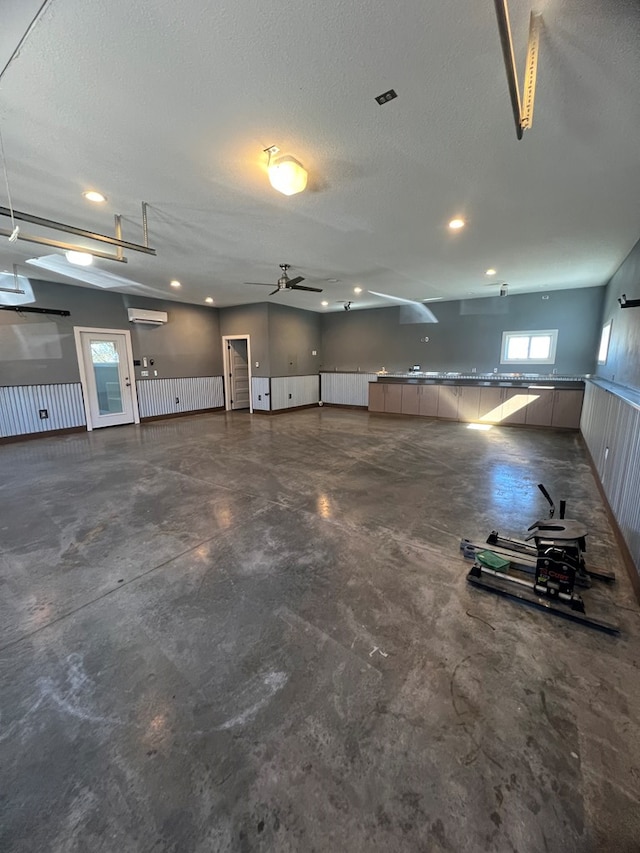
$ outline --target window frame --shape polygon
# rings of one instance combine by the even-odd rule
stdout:
[[[556,360],[556,355],[558,335],[558,329],[550,329],[546,330],[520,330],[504,331],[502,334],[502,340],[500,358],[500,364],[555,364]],[[551,345],[548,359],[532,358],[518,359],[508,358],[507,354],[509,342],[512,337],[529,337],[527,338],[542,337],[551,337]],[[529,345],[528,349],[530,350],[531,340],[529,340]]]

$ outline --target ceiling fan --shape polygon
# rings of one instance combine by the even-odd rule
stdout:
[[[286,272],[291,266],[287,263],[282,263],[279,265],[282,273],[278,279],[276,288],[268,295],[273,295],[281,291],[288,290],[298,290],[322,293],[322,289],[318,288],[300,285],[300,282],[305,281],[304,277],[298,276],[290,280]],[[244,284],[264,286],[273,286],[272,284],[253,282],[246,282]]]

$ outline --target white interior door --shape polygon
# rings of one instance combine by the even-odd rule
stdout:
[[[83,387],[88,398],[85,402],[88,412],[88,426],[93,429],[103,427],[137,422],[137,409],[134,398],[128,336],[126,332],[97,331],[80,331],[80,345],[84,378]]]
[[[231,381],[231,407],[233,410],[240,409],[247,409],[250,407],[249,378],[249,371],[247,347],[247,341],[243,339],[229,340],[229,353],[230,357],[229,361]]]

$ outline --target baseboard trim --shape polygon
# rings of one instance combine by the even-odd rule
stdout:
[[[303,409],[318,408],[318,403],[310,403],[312,404],[307,404],[280,409],[276,410],[260,410],[254,409],[253,414],[268,415],[275,415],[284,414],[289,412],[303,410]]]
[[[14,443],[20,441],[31,440],[77,433],[82,433],[87,432],[86,425],[47,431],[22,434],[0,438],[0,444]]]
[[[323,401],[323,407],[341,408],[342,409],[352,410],[367,411],[369,406],[364,405],[348,404],[328,403]]]
[[[153,416],[141,417],[139,422],[142,424],[159,420],[172,419],[190,416],[194,416],[219,412],[225,412],[225,406],[219,406],[205,409],[184,411]]]

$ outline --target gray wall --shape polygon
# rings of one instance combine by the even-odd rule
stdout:
[[[218,309],[177,302],[144,298],[128,295],[121,295],[126,307],[144,308],[168,312],[169,322],[163,326],[154,326],[126,323],[132,334],[132,345],[135,359],[145,357],[154,359],[153,369],[158,369],[158,378],[176,378],[221,375],[223,371],[219,316]],[[136,368],[137,378],[140,378],[140,368]],[[151,369],[149,378],[154,378]]]
[[[492,372],[496,368],[501,372],[524,372],[551,373],[554,368],[561,375],[580,375],[594,372],[599,336],[604,288],[598,287],[470,300],[430,303],[429,307],[438,319],[438,323],[406,323],[406,311],[398,307],[334,313],[322,316],[322,370],[376,371],[384,367],[390,371],[405,370],[415,364],[426,370],[471,372],[474,367],[478,373]],[[559,329],[556,365],[518,365],[500,366],[502,331]],[[429,342],[420,341],[428,336]]]
[[[640,241],[638,241],[628,256],[614,275],[607,286],[601,320],[601,326],[609,320],[613,321],[607,364],[597,366],[597,376],[621,384],[640,391],[640,307],[621,309],[617,300],[624,293],[628,299],[640,299]]]
[[[222,336],[236,335],[240,336],[249,335],[250,339],[252,364],[251,368],[252,376],[270,377],[268,303],[261,303],[220,309],[220,332]],[[259,368],[254,365],[259,362]]]
[[[258,377],[318,374],[320,364],[321,316],[317,313],[282,305],[261,303],[220,309],[220,325],[221,335],[251,335],[252,375]],[[314,349],[317,353],[316,357],[311,355]],[[254,366],[259,361],[259,367]]]
[[[31,282],[36,300],[31,306],[67,310],[71,311],[71,317],[59,317],[0,310],[0,385],[22,385],[73,382],[80,381],[73,330],[74,326],[131,330],[134,359],[148,355],[154,358],[159,378],[191,377],[222,374],[222,362],[218,314],[217,310],[168,301],[143,298],[69,285],[35,281]],[[145,327],[129,323],[126,306],[168,311],[170,321],[163,327]]]
[[[321,314],[279,305],[269,304],[268,314],[269,320],[270,362],[271,376],[306,375],[319,373],[321,359]],[[316,356],[311,355],[315,349]]]

